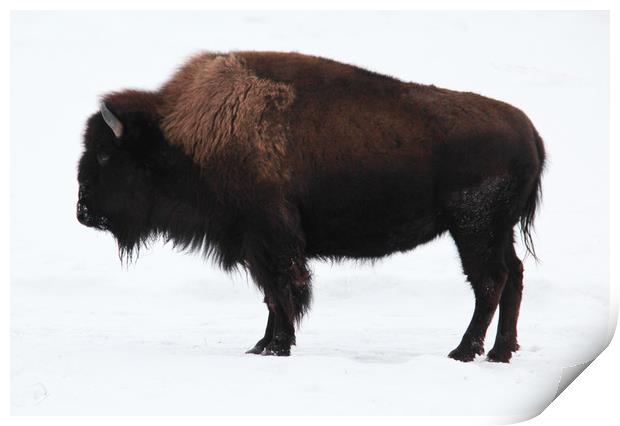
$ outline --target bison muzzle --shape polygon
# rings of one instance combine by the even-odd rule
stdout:
[[[311,280],[307,259],[377,259],[396,252],[406,252],[448,231],[456,243],[463,269],[475,293],[475,310],[461,342],[448,356],[465,362],[484,352],[483,337],[499,305],[498,335],[487,359],[507,363],[517,348],[517,322],[521,300],[523,267],[514,250],[514,227],[519,223],[527,249],[535,256],[530,232],[539,200],[545,155],[542,140],[526,115],[508,104],[475,94],[410,83],[326,59],[294,53],[237,52],[226,54],[203,53],[191,59],[157,91],[128,90],[105,95],[99,112],[89,117],[78,175],[80,188],[77,216],[81,224],[113,233],[123,258],[131,259],[142,246],[160,236],[178,247],[210,254],[224,269],[245,268],[262,292],[269,312],[265,335],[248,353],[286,356],[295,342],[295,326],[307,311],[311,300]]]

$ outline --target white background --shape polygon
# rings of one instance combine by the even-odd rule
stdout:
[[[15,14],[12,19],[11,252],[11,405],[13,414],[46,414],[466,414],[528,416],[543,409],[555,395],[561,368],[590,360],[608,338],[608,65],[607,16],[602,13],[297,13],[192,13]],[[481,357],[472,364],[458,364],[445,356],[458,342],[473,309],[473,297],[462,275],[453,243],[447,238],[372,266],[314,264],[315,305],[298,334],[298,346],[289,360],[242,355],[262,334],[266,314],[258,294],[244,275],[227,276],[194,256],[185,256],[158,245],[127,270],[121,270],[112,237],[83,228],[75,221],[76,167],[84,121],[95,110],[99,94],[125,87],[156,88],[188,55],[202,49],[296,50],[352,63],[407,80],[477,92],[513,103],[529,114],[545,140],[550,159],[544,182],[545,198],[537,224],[536,244],[543,264],[526,261],[526,287],[520,324],[521,351],[509,366],[489,364]],[[492,346],[495,323],[489,329],[487,348]]]

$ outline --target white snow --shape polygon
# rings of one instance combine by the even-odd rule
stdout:
[[[562,368],[591,360],[609,340],[608,213],[608,21],[606,13],[425,12],[395,13],[266,13],[233,12],[147,13],[32,13],[12,14],[11,52],[11,405],[13,414],[468,414],[524,417],[541,411],[555,397]],[[267,312],[251,282],[243,273],[226,275],[196,255],[182,255],[159,243],[143,254],[135,265],[121,268],[112,236],[81,227],[75,219],[76,171],[85,119],[97,109],[98,95],[125,87],[156,88],[188,55],[203,49],[294,50],[333,58],[408,80],[479,93],[509,102],[527,112],[545,140],[550,159],[544,182],[544,202],[536,224],[535,244],[543,263],[525,260],[525,290],[519,326],[521,349],[507,366],[489,363],[482,356],[467,365],[447,358],[447,353],[458,344],[473,311],[473,295],[460,270],[457,252],[448,237],[372,265],[314,263],[314,306],[300,329],[291,358],[264,357],[244,354],[263,334]],[[495,320],[487,336],[487,350],[491,349],[495,333]]]

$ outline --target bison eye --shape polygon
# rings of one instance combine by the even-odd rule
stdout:
[[[97,154],[97,159],[98,163],[102,166],[106,164],[108,161],[110,157],[110,154],[101,152]]]

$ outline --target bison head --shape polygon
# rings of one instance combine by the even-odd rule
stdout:
[[[79,163],[78,173],[79,191],[77,207],[77,219],[83,225],[101,230],[110,231],[116,238],[123,253],[131,255],[132,250],[146,238],[153,228],[151,215],[157,188],[154,176],[164,176],[161,147],[164,142],[156,120],[148,112],[115,110],[113,106],[102,103],[100,111],[89,118],[84,138],[84,150]]]

